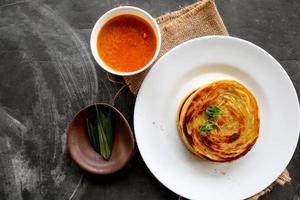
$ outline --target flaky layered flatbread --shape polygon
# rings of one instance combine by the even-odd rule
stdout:
[[[189,150],[198,156],[212,161],[221,162],[231,161],[239,158],[247,153],[253,146],[258,138],[260,122],[258,105],[254,96],[244,85],[232,80],[220,80],[204,86],[187,95],[180,105],[177,116],[177,126],[181,139]]]

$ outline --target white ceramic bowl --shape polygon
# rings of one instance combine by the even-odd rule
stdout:
[[[94,26],[91,34],[90,41],[90,45],[92,53],[94,58],[101,67],[108,72],[109,72],[116,75],[124,76],[128,76],[137,74],[145,70],[150,66],[151,66],[157,57],[160,50],[161,44],[161,35],[159,27],[156,21],[150,14],[143,10],[142,9],[130,6],[121,6],[110,10],[100,17]],[[113,70],[112,68],[105,64],[99,55],[97,48],[97,40],[98,34],[100,30],[104,25],[106,22],[115,17],[121,15],[125,15],[123,14],[128,14],[135,15],[142,18],[147,22],[148,22],[154,31],[156,35],[157,41],[157,46],[156,51],[152,59],[142,68],[138,70],[131,72],[121,72]]]

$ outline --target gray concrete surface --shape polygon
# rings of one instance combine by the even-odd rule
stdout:
[[[86,174],[75,165],[67,153],[65,144],[67,123],[78,109],[91,102],[109,102],[120,86],[109,83],[106,75],[97,65],[92,58],[89,48],[89,37],[93,24],[105,11],[120,5],[133,5],[143,8],[155,16],[174,10],[194,2],[194,0],[129,0],[125,1],[117,0],[91,0],[87,1],[77,0],[30,0],[26,1],[10,0],[0,0],[0,185],[0,199],[16,200],[21,199],[79,199],[83,200],[90,199],[120,199],[124,200],[139,199],[147,200],[172,199],[177,199],[177,195],[171,192],[156,180],[147,168],[138,151],[126,168],[115,175],[104,177],[96,177],[92,175]],[[289,74],[299,94],[300,92],[300,0],[216,0],[221,15],[231,35],[243,38],[257,44],[269,52],[279,61]],[[300,151],[299,146],[288,168],[293,179],[291,183],[283,187],[276,186],[271,192],[262,198],[279,200],[283,199],[294,200],[300,200]],[[134,98],[126,89],[117,101],[117,106],[126,116],[132,125]]]

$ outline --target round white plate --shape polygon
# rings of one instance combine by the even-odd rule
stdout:
[[[134,114],[134,125],[137,144],[144,160],[150,170],[160,182],[174,192],[184,197],[191,199],[243,199],[251,196],[259,192],[271,184],[282,172],[292,157],[298,141],[300,116],[298,98],[292,83],[285,71],[275,59],[261,48],[247,41],[237,38],[222,36],[209,36],[188,41],[174,48],[161,58],[153,67],[144,81],[137,97]],[[258,101],[261,119],[260,136],[251,151],[243,157],[230,163],[215,163],[198,158],[186,149],[178,134],[176,126],[176,113],[180,103],[186,94],[206,83],[223,79],[232,79],[241,82],[252,91]]]

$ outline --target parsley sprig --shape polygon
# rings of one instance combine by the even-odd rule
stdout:
[[[218,126],[216,121],[215,117],[221,114],[221,109],[217,106],[211,105],[206,108],[206,111],[205,111],[208,117],[208,120],[205,121],[200,128],[200,132],[203,136],[207,136],[207,134],[211,133],[212,129],[213,131],[213,126]]]
[[[212,106],[208,106],[206,110],[206,114],[207,114],[209,118],[214,118],[216,116],[220,115],[221,111],[221,110],[218,106],[210,105]]]

